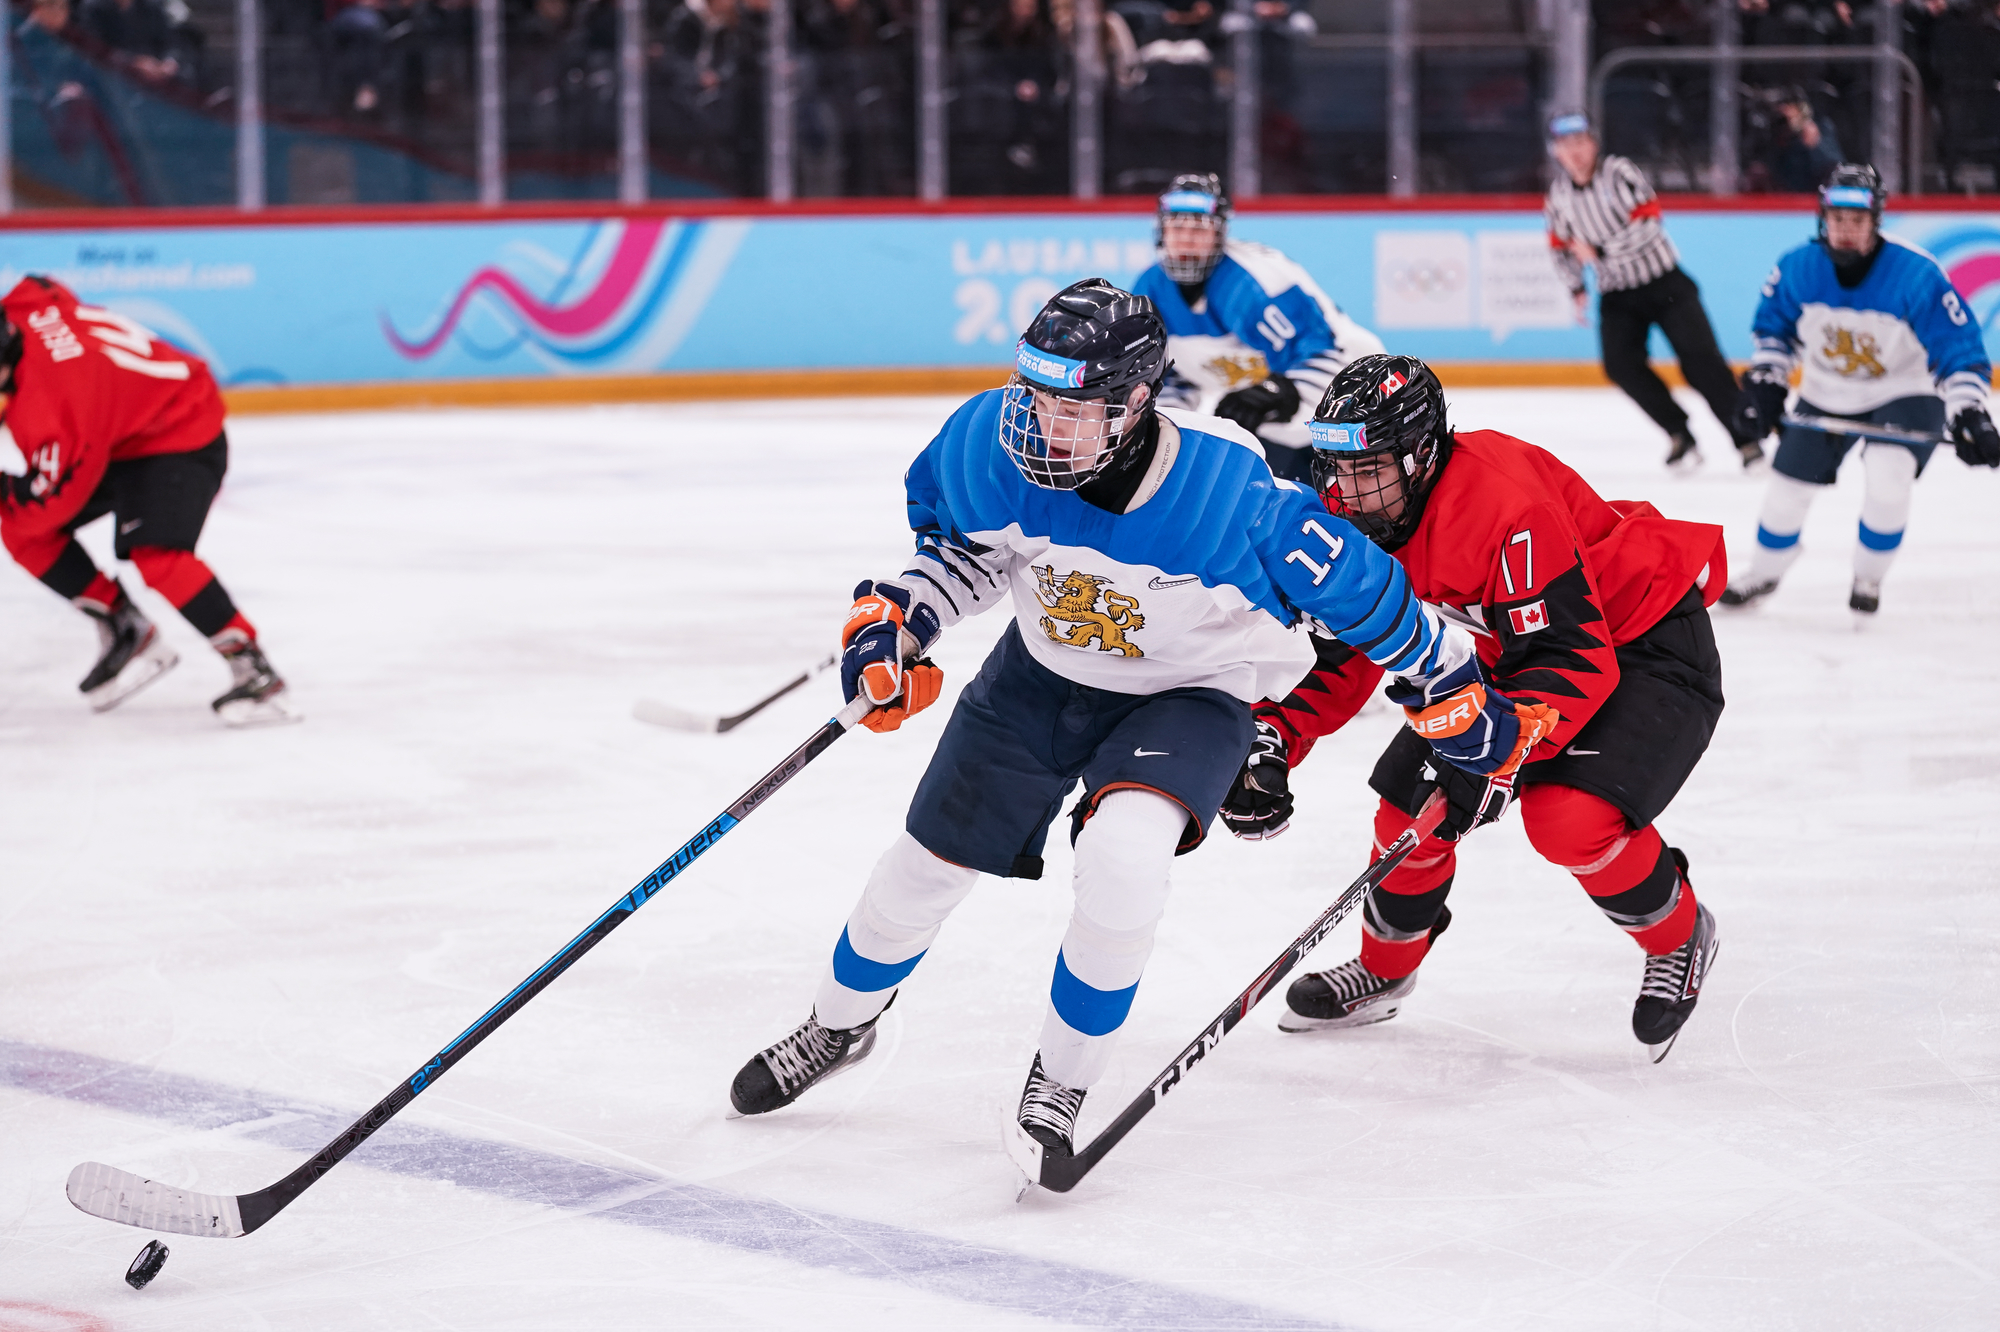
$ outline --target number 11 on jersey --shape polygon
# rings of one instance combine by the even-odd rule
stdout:
[[[1326,563],[1322,564],[1309,555],[1301,548],[1292,550],[1285,558],[1286,563],[1301,563],[1314,572],[1313,584],[1318,587],[1331,570],[1333,560],[1337,559],[1344,546],[1344,538],[1335,537],[1315,520],[1306,520],[1301,530],[1318,536],[1328,547]]]

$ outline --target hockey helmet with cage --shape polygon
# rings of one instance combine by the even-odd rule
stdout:
[[[1154,410],[1167,366],[1166,331],[1151,300],[1122,290],[1102,278],[1091,278],[1076,283],[1053,296],[1033,320],[1017,346],[1016,369],[1004,389],[999,430],[1002,447],[1027,480],[1044,489],[1072,490],[1107,470]]]
[[[1222,260],[1232,208],[1219,177],[1215,173],[1177,175],[1157,201],[1156,245],[1162,269],[1174,283],[1189,286],[1204,284]],[[1213,238],[1203,253],[1177,256],[1167,245],[1167,232],[1170,219],[1177,229],[1203,230]]]
[[[1409,356],[1376,354],[1352,361],[1333,379],[1308,425],[1312,448],[1313,482],[1330,509],[1384,549],[1395,550],[1414,533],[1429,492],[1445,460],[1450,438],[1442,385],[1423,361]]]
[[[1832,169],[1819,192],[1818,220],[1820,240],[1826,241],[1826,222],[1829,211],[1836,209],[1866,210],[1870,214],[1875,231],[1879,233],[1887,192],[1876,169],[1872,165],[1843,162]]]

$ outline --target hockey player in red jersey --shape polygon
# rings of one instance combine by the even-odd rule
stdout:
[[[1723,706],[1719,658],[1706,611],[1728,582],[1721,527],[1666,519],[1647,502],[1607,502],[1549,452],[1494,431],[1451,432],[1441,387],[1429,367],[1411,357],[1375,356],[1355,361],[1332,382],[1312,423],[1315,483],[1329,507],[1398,559],[1420,597],[1474,629],[1490,695],[1465,706],[1408,706],[1410,722],[1379,759],[1369,783],[1382,798],[1375,821],[1377,851],[1400,834],[1431,792],[1442,787],[1451,811],[1435,837],[1420,846],[1365,904],[1360,957],[1293,983],[1280,1026],[1289,1031],[1350,1027],[1392,1018],[1414,987],[1417,968],[1446,924],[1458,840],[1518,800],[1529,840],[1544,857],[1571,872],[1599,908],[1647,954],[1633,1025],[1638,1040],[1664,1053],[1694,1007],[1719,940],[1713,915],[1695,899],[1686,857],[1653,828],[1704,752]],[[1319,640],[1320,663],[1288,698],[1257,710],[1258,739],[1222,811],[1227,827],[1252,839],[1282,832],[1292,809],[1288,770],[1356,713],[1382,673],[1364,656],[1332,640]],[[1388,691],[1391,701],[1422,705],[1398,681]]]
[[[231,670],[231,686],[212,704],[229,725],[293,719],[281,680],[259,646],[256,631],[194,549],[227,466],[224,405],[208,367],[122,315],[80,303],[62,284],[31,274],[0,300],[0,415],[29,467],[25,475],[0,472],[0,538],[15,561],[90,617],[100,630],[101,655],[79,687],[96,711],[109,709],[177,663],[177,656],[116,580],[100,571],[73,535],[79,526],[115,514],[114,550],[213,644]]]

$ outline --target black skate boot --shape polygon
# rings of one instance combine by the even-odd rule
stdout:
[[[1870,581],[1857,578],[1852,585],[1849,603],[1850,609],[1860,615],[1875,615],[1879,610],[1881,585],[1880,581]]]
[[[851,1029],[829,1029],[819,1022],[816,1012],[789,1035],[749,1060],[732,1081],[729,1098],[737,1115],[744,1116],[767,1113],[791,1104],[811,1087],[859,1063],[871,1053],[876,1042],[876,1027],[881,1015]]]
[[[1719,935],[1715,919],[1705,906],[1698,903],[1695,925],[1688,942],[1668,955],[1648,956],[1632,1019],[1634,1034],[1642,1044],[1661,1047],[1653,1062],[1663,1061],[1698,1002],[1700,991],[1719,948]],[[1669,848],[1685,884],[1687,880],[1687,858],[1677,849]]]
[[[212,708],[227,725],[238,726],[291,722],[301,719],[290,705],[285,683],[270,664],[256,641],[232,632],[216,647],[232,671],[232,687],[212,701]]]
[[[1416,972],[1395,980],[1384,979],[1367,970],[1357,958],[1328,971],[1310,973],[1293,982],[1286,993],[1286,1008],[1278,1020],[1279,1029],[1287,1032],[1344,1029],[1386,1021],[1397,1015],[1402,1001],[1416,989]],[[1450,910],[1444,907],[1429,934],[1432,945],[1450,924]]]
[[[163,640],[156,626],[139,611],[121,586],[109,611],[84,608],[99,630],[101,651],[99,659],[78,686],[94,711],[103,712],[113,707],[178,664],[178,655]]]
[[[1752,605],[1774,592],[1778,585],[1778,580],[1771,579],[1755,583],[1734,584],[1725,589],[1720,598],[1720,604],[1730,608],[1744,608]]]
[[[1066,1158],[1073,1156],[1075,1124],[1087,1090],[1069,1088],[1047,1077],[1038,1051],[1024,1086],[1016,1118],[1022,1130],[1040,1144],[1044,1153]]]
[[[1668,468],[1690,470],[1701,465],[1703,459],[1692,433],[1684,428],[1672,434],[1669,454],[1665,461]]]
[[[1746,472],[1756,469],[1765,459],[1765,452],[1759,440],[1749,440],[1737,443],[1737,448]]]

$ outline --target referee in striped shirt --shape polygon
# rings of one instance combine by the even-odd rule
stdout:
[[[1657,323],[1675,351],[1685,377],[1727,429],[1742,391],[1721,353],[1694,281],[1679,268],[1677,251],[1663,229],[1660,204],[1645,174],[1627,158],[1601,153],[1587,116],[1566,113],[1550,121],[1551,152],[1562,169],[1548,191],[1545,208],[1553,256],[1576,301],[1578,323],[1586,322],[1584,268],[1595,264],[1598,273],[1600,342],[1604,372],[1671,436],[1668,466],[1693,466],[1701,460],[1686,414],[1648,363],[1647,345],[1651,327]],[[1732,434],[1746,469],[1763,458],[1761,443]]]

